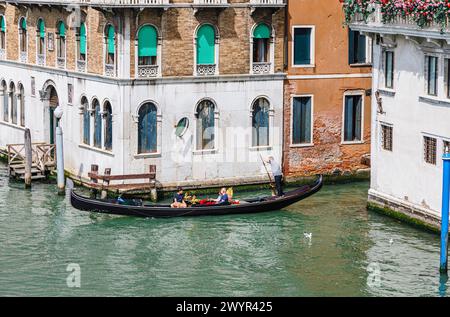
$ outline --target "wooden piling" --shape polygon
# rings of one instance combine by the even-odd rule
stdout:
[[[25,159],[25,172],[24,174],[25,188],[31,188],[32,176],[32,150],[31,133],[29,128],[26,128],[24,133],[24,137]]]
[[[109,187],[110,181],[108,178],[104,178],[103,181],[103,188],[101,194],[101,199],[106,199],[108,194],[107,188]],[[111,168],[105,168],[104,172],[104,176],[111,176]]]
[[[98,165],[94,164],[92,164],[91,167],[91,173],[94,175],[98,175],[98,171],[99,169]],[[91,196],[92,198],[96,198],[97,193],[97,189],[96,188],[92,188],[91,191]],[[97,184],[98,182],[98,178],[94,177],[90,177],[90,182],[94,184]]]
[[[158,196],[156,186],[156,165],[150,165],[149,167],[150,179],[149,179],[152,185],[152,187],[150,190],[150,198],[152,202],[157,202],[158,200]]]

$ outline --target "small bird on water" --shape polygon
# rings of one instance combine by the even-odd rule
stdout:
[[[390,245],[392,245],[394,241],[392,238],[389,240]]]
[[[312,239],[312,233],[304,233],[304,237],[310,240]]]

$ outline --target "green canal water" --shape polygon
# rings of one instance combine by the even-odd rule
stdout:
[[[254,215],[176,219],[142,219],[125,217],[97,216],[75,210],[71,207],[68,198],[57,197],[54,185],[34,184],[32,191],[22,190],[22,184],[9,182],[4,165],[0,165],[0,296],[100,296],[371,296],[444,296],[449,282],[441,281],[438,273],[439,253],[439,237],[365,210],[368,183],[327,186],[318,194],[283,211]],[[66,270],[70,264],[80,265],[80,288],[68,287],[67,278],[71,273]],[[304,233],[312,233],[311,240]]]

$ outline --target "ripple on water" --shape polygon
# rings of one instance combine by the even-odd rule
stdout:
[[[72,209],[68,198],[57,197],[54,185],[34,184],[31,191],[22,190],[21,184],[9,182],[4,169],[0,170],[0,295],[73,296],[87,295],[206,296],[408,296],[416,295],[439,296],[439,277],[437,270],[439,252],[438,237],[415,229],[365,210],[368,183],[327,186],[318,194],[283,211],[253,215],[175,219],[146,219],[89,214]],[[66,286],[67,266],[72,262],[81,266],[81,289],[71,289]],[[374,263],[380,268],[380,284],[368,286],[368,266]],[[248,195],[257,196],[264,192],[255,192]],[[310,240],[304,233],[312,233]]]

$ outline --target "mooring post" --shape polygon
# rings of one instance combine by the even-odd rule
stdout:
[[[97,190],[95,186],[98,182],[98,180],[95,176],[98,174],[99,166],[95,164],[92,164],[91,167],[91,175],[90,180],[93,185],[91,189],[91,198],[96,198],[97,194]]]
[[[110,182],[110,180],[108,179],[103,179],[103,182],[101,194],[101,199],[106,199],[108,195],[108,190]],[[106,168],[105,167],[104,176],[110,176],[111,174],[111,168]]]
[[[64,164],[63,143],[63,133],[61,127],[58,125],[56,128],[56,141],[57,163],[57,180],[58,194],[60,195],[64,195],[65,193],[65,185]]]
[[[450,154],[447,147],[443,156],[443,174],[442,197],[442,204],[441,227],[441,239],[440,262],[440,272],[447,275],[448,267],[448,241],[449,219],[449,213],[450,191]]]
[[[25,188],[29,188],[31,187],[32,177],[31,168],[32,170],[32,152],[31,133],[28,127],[25,129],[24,138],[25,158],[25,175],[24,173]]]
[[[150,190],[150,198],[152,202],[157,202],[158,200],[158,195],[156,187],[156,165],[150,165],[149,168],[150,177],[150,181],[153,186]]]

